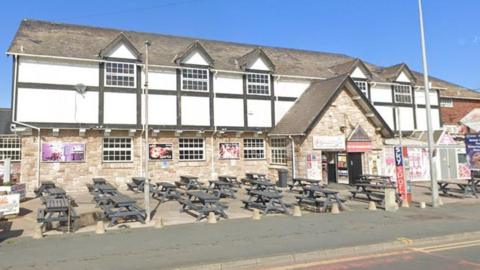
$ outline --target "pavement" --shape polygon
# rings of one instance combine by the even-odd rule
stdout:
[[[39,240],[23,237],[7,239],[0,243],[0,269],[175,269],[179,268],[200,269],[259,269],[313,262],[339,256],[351,257],[367,252],[380,253],[407,247],[426,238],[445,239],[455,239],[480,237],[480,208],[476,199],[467,203],[448,203],[441,207],[421,209],[417,207],[401,208],[397,212],[369,211],[363,206],[353,206],[352,211],[344,212],[338,215],[324,213],[322,214],[305,212],[302,217],[279,215],[263,217],[258,221],[247,218],[223,220],[216,224],[198,223],[190,223],[167,226],[161,229],[155,229],[151,227],[116,229],[99,236],[91,232],[48,236]]]

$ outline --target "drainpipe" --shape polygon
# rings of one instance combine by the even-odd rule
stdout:
[[[292,156],[292,178],[296,178],[296,166],[295,149],[295,144],[294,140],[292,136],[289,136],[290,141],[291,139]]]

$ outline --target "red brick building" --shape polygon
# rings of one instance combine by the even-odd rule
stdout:
[[[457,125],[462,118],[473,109],[480,108],[480,93],[472,90],[468,90],[464,88],[460,88],[448,89],[440,91],[440,108],[441,120],[444,125]]]

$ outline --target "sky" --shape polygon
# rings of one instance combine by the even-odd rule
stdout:
[[[422,71],[422,67],[417,0],[246,0],[238,1],[216,0],[188,0],[102,1],[25,0],[21,1],[5,1],[2,5],[3,12],[0,21],[0,49],[6,53],[22,19],[26,18],[148,32],[245,43],[267,46],[283,47],[346,54],[377,65],[386,66],[404,62],[413,70]],[[423,0],[429,74],[472,89],[480,89],[480,15],[480,0]],[[10,107],[12,76],[12,57],[2,56],[0,60],[0,107]]]

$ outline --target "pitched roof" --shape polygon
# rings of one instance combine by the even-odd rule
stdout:
[[[259,46],[253,45],[200,39],[141,32],[58,23],[35,20],[23,20],[8,50],[9,54],[25,54],[98,60],[100,51],[109,45],[121,32],[144,57],[144,41],[149,40],[152,45],[149,52],[151,65],[160,65],[175,66],[174,60],[194,42],[199,41],[215,62],[215,68],[221,70],[242,71],[237,60]],[[320,52],[282,48],[262,46],[262,50],[275,65],[275,72],[282,75],[290,75],[323,78],[331,78],[343,73],[335,70],[334,66],[343,65],[349,66],[348,62],[353,62],[355,58],[342,54]],[[476,98],[480,99],[480,93],[468,89],[430,76],[433,87],[447,88],[441,95],[456,97]],[[373,75],[375,81],[387,81],[385,77],[385,68],[368,63],[363,62]],[[413,72],[416,78],[421,78],[421,73]]]
[[[193,52],[195,51],[199,51],[201,55],[205,58],[209,65],[213,66],[214,62],[215,62],[210,55],[198,40],[196,40],[191,44],[183,51],[178,55],[175,58],[174,62],[176,63],[180,63]]]
[[[259,47],[257,47],[250,52],[241,57],[237,59],[239,66],[243,69],[245,69],[247,64],[249,64],[250,61],[254,61],[258,58],[262,58],[266,63],[269,67],[271,71],[275,71],[275,66],[274,64],[265,52]]]
[[[385,137],[390,137],[393,133],[386,123],[361,92],[350,77],[346,75],[340,76],[324,80],[316,81],[304,92],[284,116],[270,132],[271,135],[306,135],[312,129],[314,125],[322,116],[341,91],[345,88],[358,95],[358,99],[356,100],[365,112],[372,113],[373,117],[371,118],[376,126],[382,129],[382,132]]]
[[[0,109],[0,134],[4,135],[7,134],[12,134],[12,130],[11,132],[10,126],[12,118],[12,114],[11,109],[1,108]]]
[[[410,70],[406,64],[405,63],[401,63],[396,65],[395,65],[388,67],[387,67],[380,69],[380,75],[388,81],[392,82],[396,80],[401,73],[401,72],[405,72],[407,76],[409,76],[413,83],[415,82],[417,78],[415,76]]]
[[[99,56],[102,57],[106,57],[106,55],[112,51],[119,43],[122,43],[129,48],[132,52],[137,58],[138,59],[140,59],[141,55],[141,54],[128,38],[122,31],[118,36],[114,39],[104,48],[99,51]]]

